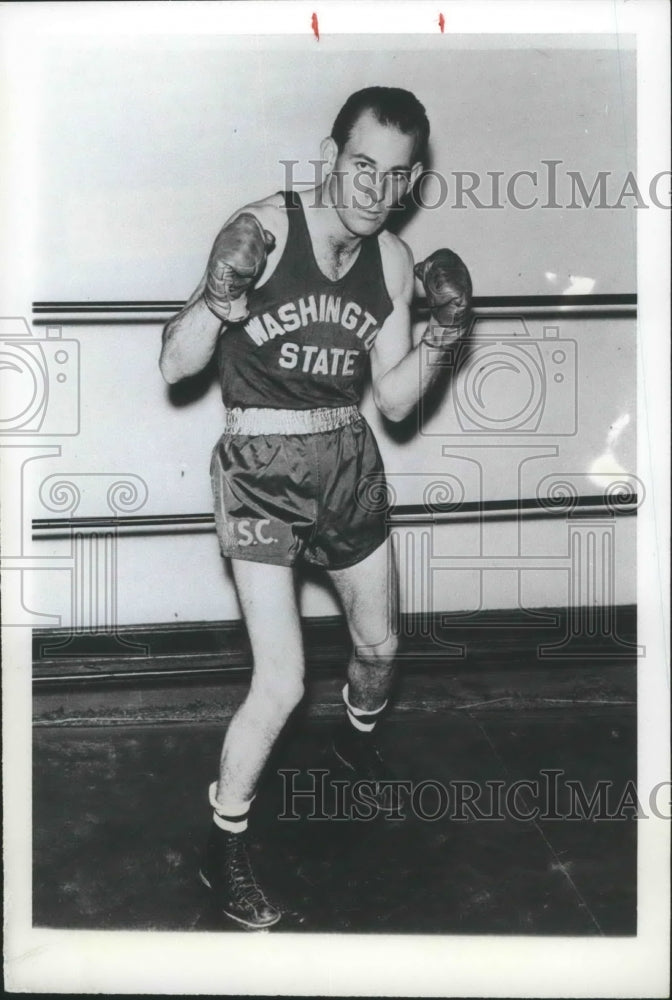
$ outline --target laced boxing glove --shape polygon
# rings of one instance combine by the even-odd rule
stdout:
[[[247,305],[247,292],[264,269],[267,256],[275,245],[275,236],[263,228],[255,216],[250,213],[241,213],[236,219],[221,230],[216,239],[208,261],[206,285],[203,298],[211,312],[223,321],[236,322],[245,319],[248,314]]]
[[[430,322],[422,340],[432,346],[440,347],[452,342],[464,332],[468,323],[472,294],[472,283],[468,269],[459,256],[449,249],[443,248],[437,250],[414,268],[415,275],[420,279],[424,286],[433,322]]]

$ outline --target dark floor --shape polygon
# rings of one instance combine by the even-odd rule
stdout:
[[[520,819],[455,817],[454,793],[445,817],[432,821],[407,813],[404,820],[281,819],[283,781],[277,769],[298,768],[297,784],[308,785],[307,768],[332,767],[324,751],[333,722],[326,718],[299,718],[278,748],[253,807],[253,857],[267,893],[287,908],[285,918],[273,931],[477,934],[626,935],[636,934],[636,826],[632,819]],[[209,818],[206,787],[214,778],[223,728],[220,723],[189,723],[77,727],[36,727],[34,746],[34,858],[33,921],[36,926],[97,929],[237,930],[216,912],[195,874]],[[504,791],[516,780],[543,780],[542,769],[564,771],[558,782],[580,779],[589,798],[598,781],[609,781],[608,812],[613,813],[628,780],[636,777],[635,706],[602,702],[529,708],[492,706],[392,715],[379,739],[400,778],[441,783],[501,781]],[[427,811],[437,808],[436,786],[427,789],[422,804]],[[528,788],[517,800],[522,811],[538,802]],[[561,786],[557,811],[565,812],[568,800]],[[476,802],[487,813],[487,798]]]

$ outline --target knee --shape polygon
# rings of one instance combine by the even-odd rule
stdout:
[[[377,643],[368,645],[364,643],[355,643],[355,652],[357,659],[364,663],[368,663],[374,667],[381,667],[390,665],[393,662],[397,655],[399,644],[398,637],[390,631],[384,639]]]
[[[250,691],[251,695],[258,706],[269,717],[281,719],[287,718],[303,698],[305,689],[302,676],[296,675],[291,677],[283,676],[253,680]]]

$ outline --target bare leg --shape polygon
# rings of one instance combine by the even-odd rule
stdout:
[[[231,721],[224,740],[216,789],[211,789],[211,803],[215,810],[199,876],[204,884],[213,891],[223,912],[244,926],[254,929],[270,927],[281,918],[281,911],[269,901],[256,881],[246,848],[243,833],[247,824],[247,812],[260,774],[278,735],[303,693],[303,652],[292,569],[233,559],[233,573],[252,648],[253,658],[252,680],[247,696]]]
[[[232,719],[225,736],[221,757],[217,794],[218,801],[248,801],[253,797],[259,776],[270,754],[273,745],[289,716],[303,696],[304,661],[299,617],[291,568],[233,559],[232,566],[239,599],[247,627],[253,654],[253,672],[249,692]]]
[[[394,661],[398,643],[394,628],[396,611],[398,604],[398,581],[391,539],[364,560],[353,567],[329,572],[343,605],[354,648],[348,670],[349,700],[355,707],[369,711],[377,710],[387,698],[394,674]]]

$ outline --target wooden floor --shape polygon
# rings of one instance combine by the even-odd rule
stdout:
[[[409,808],[402,820],[324,819],[299,819],[281,819],[287,769],[298,769],[297,785],[311,787],[310,769],[327,768],[330,777],[342,777],[328,751],[333,720],[340,714],[340,675],[317,669],[310,673],[308,696],[277,747],[253,807],[251,830],[254,861],[267,892],[285,908],[285,918],[273,931],[627,936],[636,933],[636,825],[629,812],[612,819],[515,818],[507,809],[499,819],[455,814],[454,797],[445,815],[433,821],[426,816],[439,805],[429,792],[421,816]],[[33,922],[37,927],[238,931],[217,913],[196,875],[209,820],[207,785],[214,777],[224,723],[245,691],[245,677],[234,674],[188,686],[107,688],[96,697],[74,686],[65,702],[48,693],[37,698],[34,737],[34,863]],[[561,771],[557,813],[564,816],[569,802],[565,780],[579,781],[589,797],[598,782],[609,782],[609,810],[612,815],[628,781],[636,778],[635,665],[622,659],[549,663],[523,653],[492,658],[492,654],[466,663],[409,664],[398,685],[394,706],[378,737],[399,778],[442,786],[451,791],[470,782],[485,790],[498,781],[505,790],[519,780],[544,781],[542,771]],[[536,801],[528,788],[519,793],[520,812],[531,809]]]

